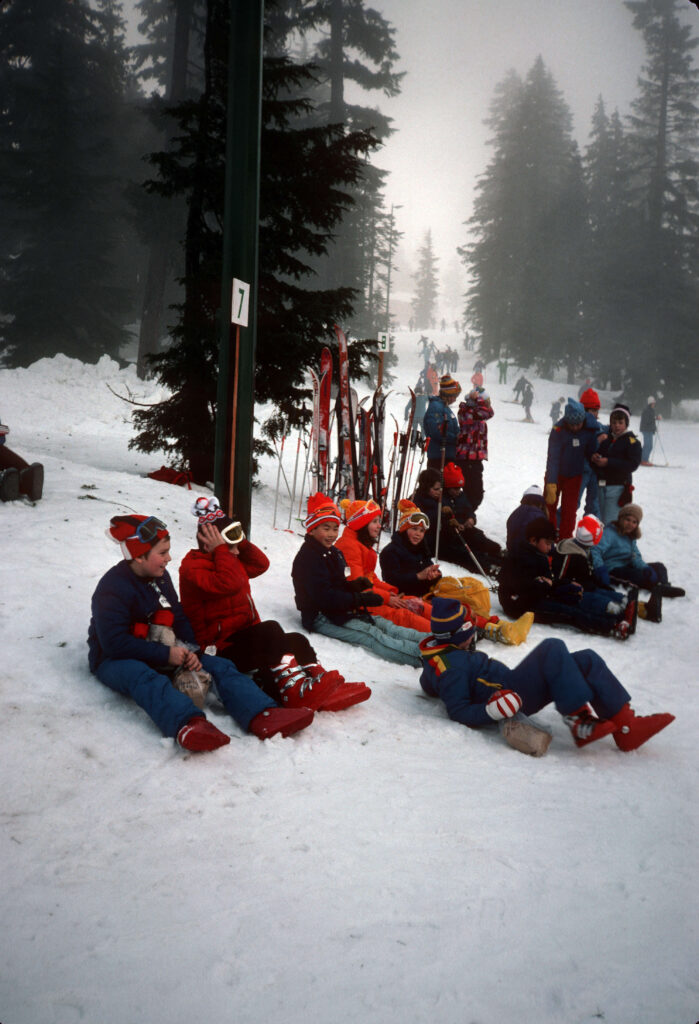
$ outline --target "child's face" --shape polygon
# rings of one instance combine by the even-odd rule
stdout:
[[[533,540],[534,545],[539,552],[547,556],[550,552],[552,547],[552,543],[551,539],[547,538],[540,538],[534,542]]]
[[[619,415],[611,416],[610,425],[611,431],[614,436],[618,436],[623,433],[626,428],[626,421],[624,416]]]
[[[368,523],[366,528],[369,536],[373,541],[377,539],[381,531],[381,522],[380,517],[377,516]]]
[[[310,531],[310,535],[324,547],[329,549],[335,542],[337,538],[339,530],[339,522],[332,520],[325,520]]]
[[[424,538],[426,531],[426,527],[421,523],[410,526],[406,531],[409,542],[415,546],[419,545]]]
[[[636,517],[630,514],[626,514],[620,518],[620,523],[623,534],[629,534],[634,532],[638,526],[638,521]]]
[[[170,538],[164,538],[151,548],[147,555],[140,556],[132,560],[131,566],[136,575],[143,578],[161,578],[164,574],[168,564],[171,560],[170,549]]]
[[[438,500],[441,498],[443,488],[441,482],[437,481],[430,488],[428,493],[433,499]]]

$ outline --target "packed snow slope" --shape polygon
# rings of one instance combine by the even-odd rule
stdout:
[[[110,515],[131,510],[161,516],[172,529],[173,575],[194,539],[193,492],[146,478],[163,460],[128,451],[133,407],[111,392],[155,402],[162,393],[106,358],[93,367],[58,356],[24,369],[0,371],[0,411],[13,449],[47,467],[43,501],[2,505],[3,755],[0,1020],[5,1024],[193,1024],[397,1024],[688,1024],[699,1015],[697,921],[697,563],[699,423],[676,419],[660,425],[669,467],[638,470],[635,499],[644,507],[642,551],[647,560],[665,560],[672,581],[687,588],[688,598],[666,602],[661,625],[642,622],[628,643],[537,625],[521,649],[488,645],[488,653],[513,666],[544,636],[561,635],[574,650],[594,646],[630,690],[639,712],[672,711],[678,720],[641,750],[624,756],[608,738],[579,752],[553,707],[537,716],[554,738],[545,758],[531,759],[506,746],[497,731],[470,731],[448,720],[442,706],[421,696],[415,669],[389,666],[360,650],[317,636],[321,662],[372,685],[372,700],[339,714],[321,714],[297,737],[259,742],[213,705],[208,716],[233,737],[230,745],[212,754],[186,756],[139,711],[88,674],[85,642],[93,587],[120,552],[104,535]],[[550,402],[578,390],[533,377],[535,424],[526,424],[511,399],[514,374],[501,386],[492,364],[485,375],[494,406],[480,526],[503,542],[505,522],[527,485],[543,481]],[[254,499],[252,539],[271,557],[272,567],[252,588],[262,616],[299,629],[289,572],[302,532],[283,485],[273,529],[275,461],[264,461]],[[416,334],[398,334],[400,364],[388,405],[399,420],[420,368]],[[461,352],[459,378],[467,384],[477,354]],[[296,438],[286,446],[285,473],[291,482]],[[440,347],[460,340],[445,333],[434,338]]]

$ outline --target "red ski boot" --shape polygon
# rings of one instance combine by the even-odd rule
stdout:
[[[372,690],[362,682],[347,682],[337,670],[326,670],[319,664],[303,666],[303,670],[312,681],[313,692],[317,687],[321,687],[321,698],[315,709],[321,711],[339,711],[369,699]],[[326,689],[331,681],[334,685],[330,689]]]
[[[286,737],[307,727],[313,720],[314,712],[306,707],[292,708],[272,707],[264,710],[253,718],[248,727],[249,731],[262,740],[269,738],[274,735],[280,734]]]
[[[230,743],[230,737],[224,733],[202,716],[194,716],[179,730],[176,738],[179,745],[186,750],[196,752],[210,751]]]
[[[625,752],[635,750],[646,742],[653,736],[674,721],[675,716],[668,713],[661,713],[638,717],[628,703],[610,720],[615,729],[614,740],[619,749]]]
[[[583,747],[604,737],[615,731],[618,727],[612,720],[601,720],[596,717],[588,705],[584,705],[577,711],[569,715],[564,715],[564,720],[571,730],[576,746]]]

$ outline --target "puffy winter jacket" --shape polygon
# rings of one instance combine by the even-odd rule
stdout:
[[[111,568],[100,580],[92,598],[92,616],[88,632],[89,668],[93,673],[106,658],[142,660],[156,669],[166,668],[169,658],[169,646],[133,636],[133,625],[150,623],[154,612],[170,607],[174,616],[173,628],[178,639],[194,645],[195,637],[191,626],[183,611],[168,572],[158,580],[143,579],[135,574],[127,561],[122,561]]]
[[[384,580],[394,586],[403,594],[423,597],[432,588],[433,581],[417,578],[418,573],[433,563],[425,539],[417,547],[411,543],[406,534],[396,531],[393,535],[391,542],[380,552],[379,559]]]
[[[603,535],[598,545],[592,549],[592,559],[595,570],[602,570],[606,569],[608,573],[615,569],[630,565],[637,569],[644,570],[650,568],[641,555],[636,542],[632,537],[621,535],[615,522],[605,527]]]
[[[581,476],[586,462],[597,448],[597,436],[602,432],[600,424],[591,413],[587,413],[582,429],[576,432],[571,431],[563,418],[552,429],[549,436],[545,481],[555,483],[559,478]]]
[[[598,466],[593,464],[594,471],[600,483],[612,486],[626,484],[631,482],[633,472],[640,466],[642,452],[642,445],[636,437],[629,429],[614,439],[611,434],[601,443],[598,450],[599,454],[606,457],[608,461],[606,466]]]
[[[300,612],[304,628],[311,631],[317,615],[322,612],[327,618],[338,624],[342,624],[355,614],[366,614],[360,594],[353,592],[348,585],[350,570],[341,551],[335,546],[327,549],[311,536],[306,536],[303,543],[292,564],[292,575],[296,605]]]
[[[508,552],[514,552],[520,543],[526,541],[526,530],[528,525],[536,519],[547,517],[546,506],[543,497],[527,495],[516,509],[509,516],[506,523],[507,539],[506,544]]]
[[[551,598],[559,602],[574,604],[580,600],[582,591],[571,582],[558,582],[554,580],[548,558],[532,544],[525,542],[512,553],[507,554],[499,577],[498,596],[503,609],[508,616],[516,618],[528,611],[535,611],[542,599]],[[552,580],[551,584],[545,583],[546,579]]]
[[[355,579],[362,576],[368,578],[371,582],[373,590],[381,595],[386,603],[391,594],[398,594],[398,589],[380,579],[375,572],[378,556],[376,550],[368,547],[359,540],[357,531],[346,525],[342,534],[338,539],[335,546],[341,551],[350,570],[349,579]]]
[[[430,439],[427,456],[430,460],[441,459],[442,443],[445,443],[445,462],[455,461],[456,457],[456,446],[459,430],[457,419],[450,406],[438,396],[432,396],[429,400],[428,406],[423,419],[424,434]]]
[[[224,543],[209,553],[195,549],[189,551],[182,560],[179,572],[181,600],[186,613],[192,624],[198,642],[202,648],[212,644],[220,646],[233,634],[260,621],[251,594],[249,581],[265,572],[270,564],[266,554],[246,539],[238,546],[239,556],[234,555]]]

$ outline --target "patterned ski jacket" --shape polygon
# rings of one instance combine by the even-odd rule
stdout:
[[[494,411],[490,403],[479,397],[475,399],[469,398],[459,404],[458,419],[459,433],[456,447],[457,457],[460,461],[488,460],[488,432],[487,421],[494,415]]]
[[[167,668],[170,650],[167,645],[142,639],[132,634],[135,624],[150,624],[154,612],[170,607],[174,616],[173,628],[178,639],[196,647],[194,632],[180,604],[170,576],[167,572],[159,580],[138,578],[125,559],[111,568],[98,583],[92,598],[92,616],[88,631],[88,656],[90,671],[94,672],[105,659],[131,659],[145,662],[157,670]]]
[[[441,459],[442,443],[445,442],[445,463],[456,460],[456,444],[459,432],[459,426],[455,415],[450,406],[438,396],[432,396],[429,400],[428,406],[423,419],[423,426],[425,434],[430,440],[427,452],[428,459],[432,460]]]
[[[214,643],[220,647],[235,633],[259,622],[260,618],[252,598],[249,581],[267,571],[270,563],[264,552],[249,541],[243,540],[238,547],[239,555],[235,556],[225,544],[217,546],[210,554],[193,548],[184,556],[179,571],[180,590],[182,605],[192,625],[197,641],[202,648]]]

